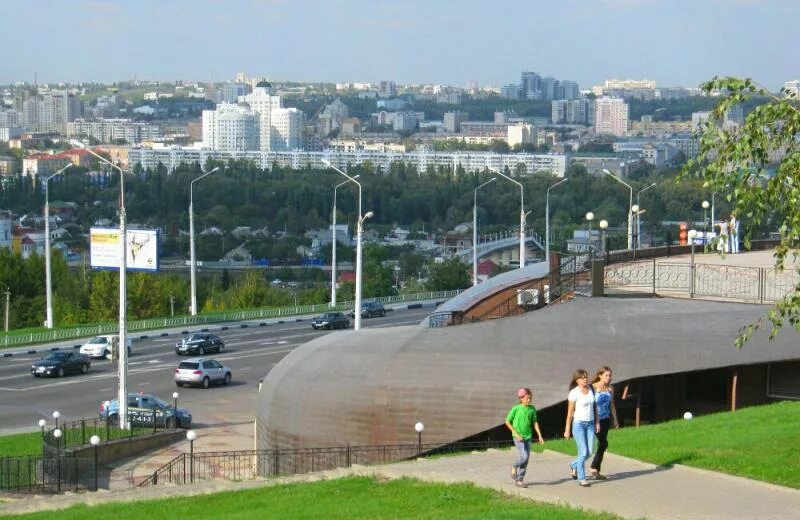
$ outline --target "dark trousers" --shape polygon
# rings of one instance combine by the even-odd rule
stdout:
[[[603,457],[605,452],[608,447],[608,434],[610,426],[610,418],[603,419],[599,419],[600,429],[596,436],[598,440],[598,447],[596,451],[590,467],[598,472],[600,472]]]

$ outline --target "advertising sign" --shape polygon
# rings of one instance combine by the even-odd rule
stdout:
[[[158,231],[143,229],[126,229],[127,240],[126,244],[127,270],[140,271],[158,271],[159,263]],[[119,240],[120,232],[118,228],[90,228],[90,255],[92,268],[119,270],[120,245]]]

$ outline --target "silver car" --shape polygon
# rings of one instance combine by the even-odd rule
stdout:
[[[212,383],[220,383],[227,386],[231,381],[232,377],[231,370],[214,359],[206,358],[193,358],[181,362],[175,370],[174,375],[175,384],[179,387],[186,385],[197,385],[207,389]]]

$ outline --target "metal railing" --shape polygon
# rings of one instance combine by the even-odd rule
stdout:
[[[487,441],[483,442],[465,442],[446,444],[424,444],[420,443],[391,445],[349,446],[314,448],[204,452],[179,455],[139,483],[138,488],[164,484],[176,484],[180,485],[215,479],[238,481],[256,478],[266,478],[322,471],[351,466],[355,464],[364,465],[379,464],[406,460],[417,457],[512,446],[511,441]]]
[[[20,493],[59,493],[67,491],[95,490],[97,479],[95,458],[77,457],[72,454],[63,453],[53,457],[31,456],[6,457],[0,458],[0,489]]]
[[[263,319],[272,319],[299,315],[316,314],[332,309],[328,303],[294,306],[277,308],[242,310],[192,316],[166,317],[132,321],[128,321],[128,331],[132,332],[174,327],[206,325],[216,323]],[[1,346],[18,346],[74,339],[96,335],[117,333],[118,329],[118,322],[99,324],[14,335],[5,335],[0,341]],[[430,292],[371,298],[367,299],[387,304],[449,299],[461,292],[460,290]],[[355,304],[351,301],[346,301],[335,306],[336,310],[351,310]]]
[[[774,303],[795,289],[800,281],[800,275],[795,271],[776,272],[774,268],[733,266],[699,263],[659,263],[655,259],[614,264],[605,268],[604,286],[610,288],[625,288],[642,289],[655,294],[662,293],[685,293],[691,296],[701,298],[717,298],[755,303]]]

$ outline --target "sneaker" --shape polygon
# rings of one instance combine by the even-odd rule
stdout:
[[[516,481],[515,483],[516,487],[523,488],[527,488],[527,484],[526,484],[522,481]]]
[[[590,483],[585,480],[582,480],[578,483],[580,487],[590,487],[591,485]]]
[[[516,480],[517,472],[517,468],[514,466],[512,466],[511,469],[511,478],[515,480]]]

